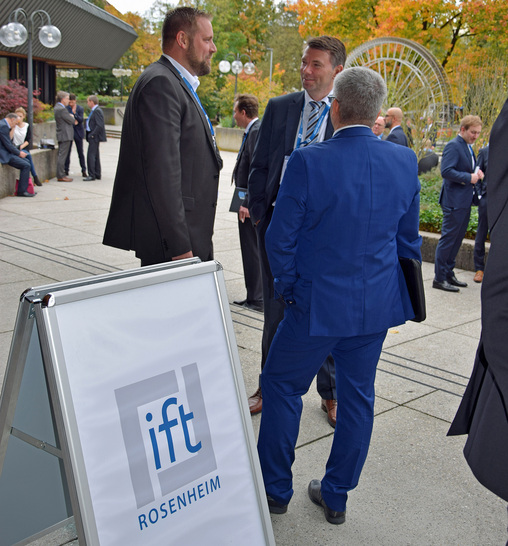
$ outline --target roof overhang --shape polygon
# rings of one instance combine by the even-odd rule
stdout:
[[[10,14],[16,9],[22,7],[29,17],[37,10],[44,10],[49,14],[52,24],[60,29],[62,37],[61,43],[55,48],[50,49],[43,46],[39,41],[38,32],[41,22],[40,16],[35,17],[32,44],[33,59],[41,60],[59,67],[111,69],[130,46],[138,38],[135,30],[128,24],[85,0],[16,0],[0,0],[0,26],[7,24]],[[27,41],[21,47],[7,48],[0,43],[0,56],[27,57]],[[23,20],[19,19],[22,24],[27,25]]]

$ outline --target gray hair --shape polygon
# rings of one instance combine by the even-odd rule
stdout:
[[[69,93],[65,91],[61,91],[61,90],[57,92],[56,97],[56,101],[59,102],[67,96],[69,95]]]
[[[366,125],[370,127],[374,124],[383,103],[387,95],[387,87],[382,77],[374,70],[363,67],[354,67],[343,70],[335,77],[333,89],[333,94],[339,105],[339,114],[341,123],[346,124],[359,124]]]

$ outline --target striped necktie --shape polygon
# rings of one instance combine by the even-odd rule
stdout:
[[[310,101],[309,103],[311,110],[308,120],[304,141],[306,142],[306,146],[316,141],[318,137],[318,131],[312,139],[312,136],[318,122],[320,115],[323,102],[314,101]]]

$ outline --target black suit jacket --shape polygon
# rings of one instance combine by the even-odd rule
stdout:
[[[239,187],[248,189],[248,180],[253,154],[257,139],[261,122],[258,118],[251,126],[240,150],[238,156],[233,173],[233,179],[236,186]],[[248,208],[249,204],[248,194],[242,205]]]
[[[390,132],[386,139],[388,141],[404,146],[409,147],[408,139],[402,127],[401,126],[397,126]]]
[[[477,164],[484,174],[483,180],[477,182],[476,187],[476,191],[477,195],[484,196],[487,192],[487,175],[489,155],[489,144],[479,150],[477,160]]]
[[[83,123],[84,119],[84,110],[82,106],[76,104],[76,113],[74,114],[71,106],[67,106],[67,110],[71,113],[78,122],[78,124],[74,126],[74,138],[78,137],[82,139],[85,137],[85,132]]]
[[[222,163],[205,115],[178,72],[167,58],[162,57],[146,69],[135,84],[128,101],[123,122],[121,146],[111,205],[103,242],[108,245],[134,251],[146,263],[161,263],[190,251],[204,261],[213,258],[212,238],[217,199],[219,175]]]
[[[488,213],[491,244],[482,287],[482,334],[472,375],[457,414],[448,435],[468,434],[464,452],[467,461],[478,480],[495,494],[508,501],[508,473],[506,469],[508,458],[508,339],[506,333],[508,329],[508,254],[505,249],[508,236],[508,133],[508,104],[507,100],[490,133],[489,187]]]
[[[108,139],[106,137],[104,115],[102,110],[98,105],[90,114],[88,118],[88,124],[89,130],[87,133],[87,140],[95,140],[99,142],[104,142]]]
[[[279,187],[281,174],[285,156],[290,156],[293,150],[301,114],[305,98],[304,91],[294,93],[270,99],[267,105],[260,128],[251,166],[251,172],[249,178],[249,210],[253,223],[263,219],[275,200]],[[334,132],[329,115],[324,139],[330,138]]]

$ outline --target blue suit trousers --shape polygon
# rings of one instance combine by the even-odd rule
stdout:
[[[334,337],[309,336],[309,306],[297,304],[289,306],[273,340],[266,363],[261,374],[261,387],[263,394],[263,408],[258,443],[258,449],[265,486],[267,494],[280,503],[287,504],[293,495],[291,467],[295,457],[295,447],[299,431],[302,406],[302,396],[307,392],[325,357],[331,353],[335,361],[337,396],[337,420],[332,447],[321,484],[322,496],[330,509],[343,512],[346,506],[347,492],[355,488],[368,453],[374,418],[374,384],[377,365],[387,331],[371,335],[346,338]]]
[[[435,259],[435,280],[441,282],[450,279],[453,275],[456,257],[466,233],[470,215],[471,208],[453,208],[442,206],[443,216],[440,239],[436,248]]]

